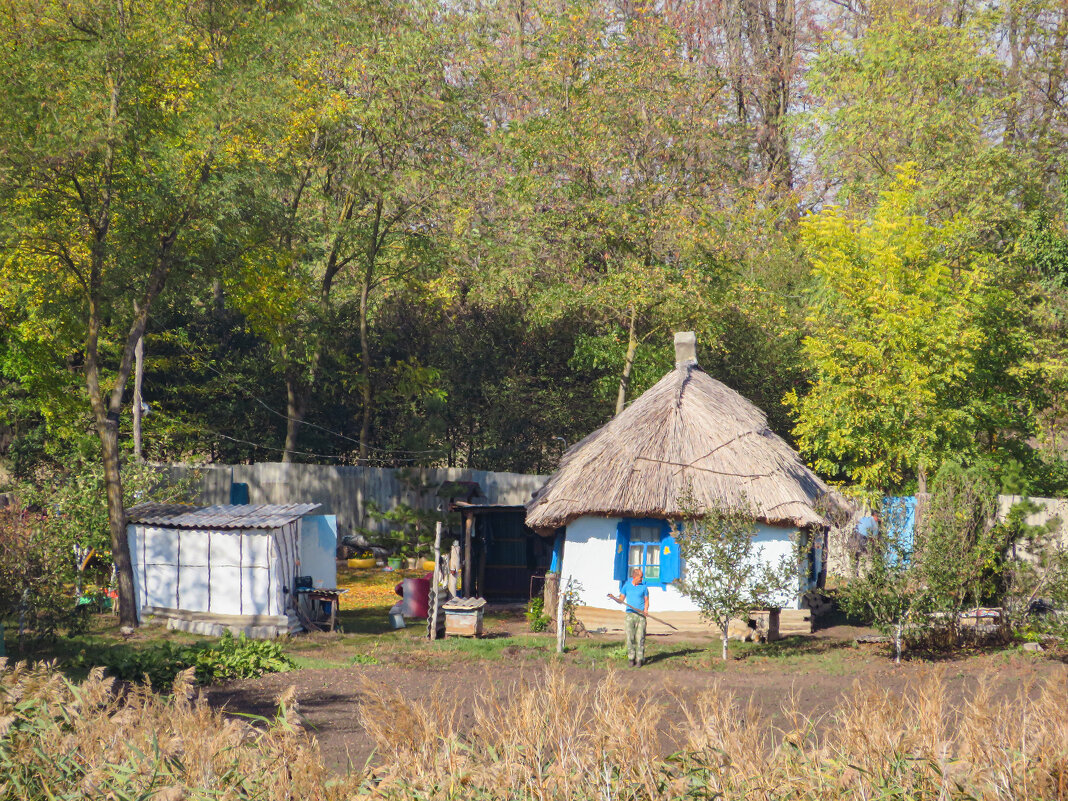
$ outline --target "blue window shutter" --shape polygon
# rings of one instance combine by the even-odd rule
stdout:
[[[554,573],[559,573],[561,569],[563,550],[565,538],[565,534],[564,530],[559,530],[555,537],[551,558],[551,563],[549,568],[549,572]]]
[[[660,566],[660,576],[662,584],[667,584],[678,579],[681,572],[681,561],[679,551],[679,547],[671,533],[670,524],[665,522],[661,541]]]
[[[629,523],[625,520],[621,520],[617,525],[617,529],[615,550],[613,579],[620,582],[626,581],[627,577],[629,542]]]

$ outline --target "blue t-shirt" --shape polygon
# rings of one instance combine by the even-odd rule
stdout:
[[[879,525],[874,516],[865,516],[860,519],[856,526],[856,530],[859,535],[866,537],[874,537],[878,535],[879,531]]]
[[[639,611],[644,612],[645,601],[648,596],[648,587],[643,583],[635,585],[632,580],[627,580],[624,585],[621,591],[624,597],[625,603]],[[627,608],[628,612],[634,611]]]

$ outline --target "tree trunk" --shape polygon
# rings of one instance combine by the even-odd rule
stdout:
[[[126,521],[119,456],[117,422],[110,421],[106,417],[102,423],[98,418],[98,429],[101,447],[108,513],[112,556],[115,567],[119,604],[119,624],[133,627],[138,625],[131,556],[126,531]]]
[[[722,631],[722,659],[725,663],[728,659],[728,635],[730,620],[728,617],[727,622],[723,624]]]
[[[789,191],[792,187],[792,172],[788,136],[786,129],[789,107],[795,45],[795,9],[794,0],[784,0],[763,11],[769,40],[767,44],[768,69],[764,78],[767,82],[767,90],[765,96],[763,144],[766,155],[766,167],[768,176],[779,191]]]
[[[287,405],[287,418],[286,435],[283,458],[284,463],[292,462],[297,445],[298,434],[306,408],[306,400],[303,390],[292,377],[286,377]]]
[[[362,466],[367,464],[369,448],[369,437],[373,395],[371,383],[371,354],[368,329],[369,299],[375,274],[378,253],[383,241],[382,217],[384,205],[380,196],[375,205],[375,213],[360,290],[359,325],[361,356],[361,376],[362,380],[361,397],[362,403],[361,428],[359,442],[359,462]]]
[[[144,342],[143,336],[138,339],[135,352],[134,386],[132,404],[133,430],[133,440],[134,458],[139,462],[143,461],[142,446],[142,395]]]
[[[361,285],[359,313],[359,328],[361,355],[361,397],[362,403],[361,426],[359,441],[359,463],[365,465],[368,459],[372,396],[370,363],[371,353],[368,331],[368,305],[372,272],[370,265],[365,273],[365,277]]]
[[[615,411],[615,415],[619,415],[624,409],[637,347],[636,328],[636,318],[637,314],[635,306],[631,306],[628,330],[628,343],[623,370],[620,381]]]

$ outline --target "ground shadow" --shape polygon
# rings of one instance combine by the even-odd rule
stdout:
[[[644,660],[644,664],[653,664],[672,659],[707,653],[707,649],[692,647],[685,647],[668,651],[663,651],[647,655]]]
[[[830,611],[813,617],[812,630],[814,634],[828,629],[840,627],[869,628],[870,624],[863,620],[849,615],[835,604]]]
[[[338,616],[338,621],[345,633],[350,634],[382,634],[393,630],[389,617],[389,607],[372,607],[356,610],[342,610]]]
[[[772,642],[759,644],[755,643],[740,644],[741,652],[735,657],[739,659],[756,658],[788,658],[793,657],[825,654],[844,649],[850,649],[854,646],[852,640],[833,640],[800,635],[793,635]]]

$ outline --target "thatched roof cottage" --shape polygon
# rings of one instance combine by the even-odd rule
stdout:
[[[784,607],[800,608],[802,592],[814,587],[822,570],[821,550],[827,525],[817,506],[830,491],[787,443],[768,428],[766,415],[741,395],[705,373],[696,362],[696,339],[690,332],[676,334],[676,368],[605,425],[567,450],[557,471],[527,505],[526,525],[543,534],[562,530],[561,577],[574,576],[583,586],[579,615],[589,629],[622,622],[622,611],[605,596],[616,591],[635,564],[644,567],[651,590],[651,610],[682,628],[703,627],[694,605],[670,584],[683,569],[668,521],[681,519],[680,499],[690,489],[699,503],[747,501],[757,517],[757,540],[766,558],[777,561],[800,538],[814,544],[795,598],[784,599]]]

